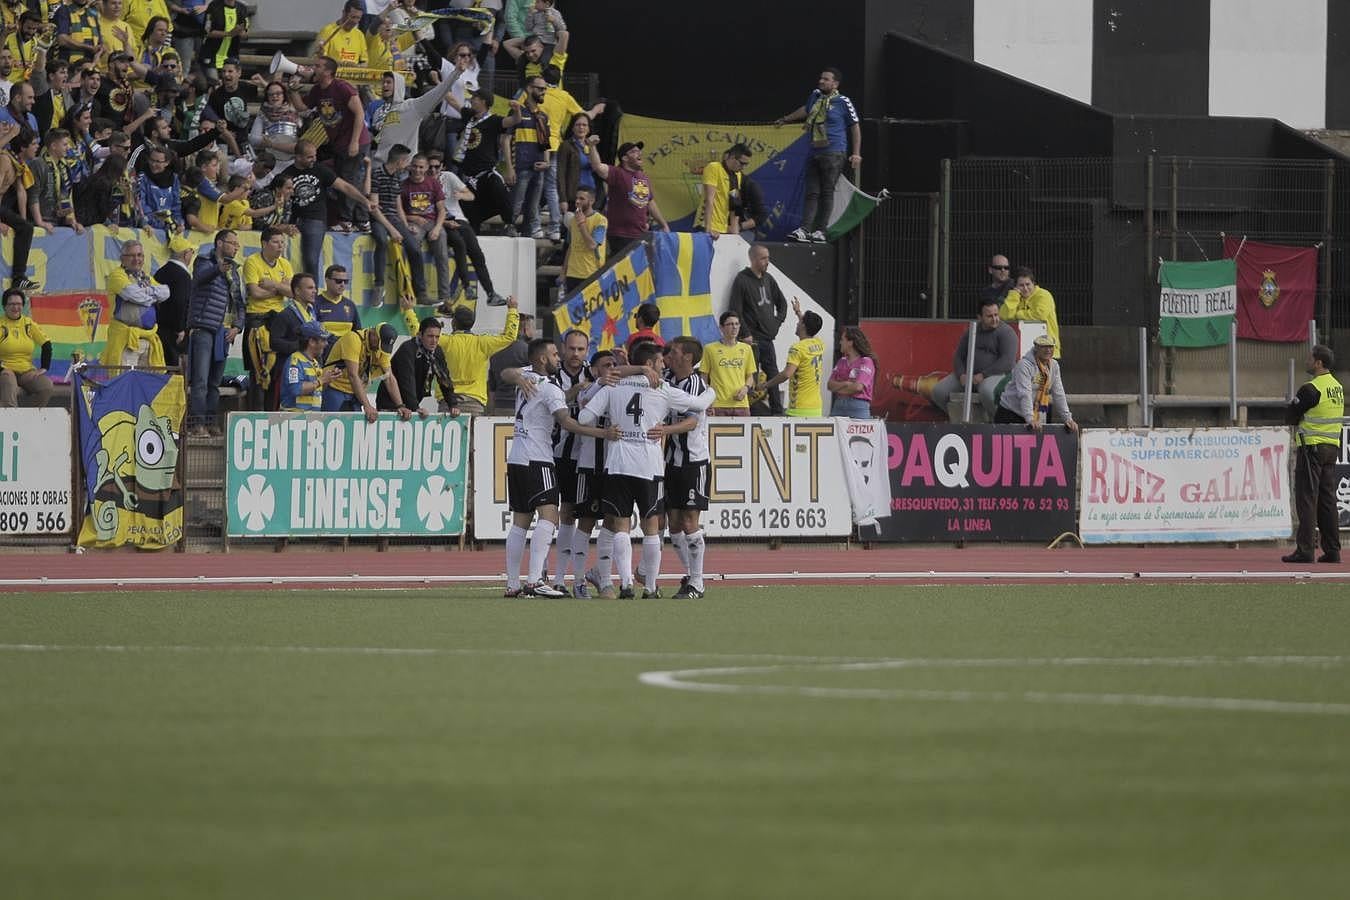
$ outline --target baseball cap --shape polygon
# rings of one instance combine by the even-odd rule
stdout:
[[[1035,338],[1033,342],[1033,346],[1038,347],[1055,347],[1056,343],[1054,339],[1046,333]]]
[[[195,244],[180,235],[174,235],[169,242],[169,248],[171,253],[176,254],[189,250],[196,250],[197,248]]]
[[[300,329],[300,336],[302,340],[315,339],[313,338],[326,339],[327,333],[321,324],[316,321],[308,321],[303,323]]]
[[[395,328],[388,324],[381,324],[379,332],[381,347],[384,352],[391,352],[398,337],[398,333]]]
[[[635,148],[640,149],[644,149],[644,142],[640,141],[635,142],[624,142],[619,146],[616,158],[622,158],[626,153]]]

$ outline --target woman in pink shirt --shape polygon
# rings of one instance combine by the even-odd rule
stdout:
[[[843,329],[840,339],[841,355],[826,385],[832,394],[831,416],[864,419],[871,419],[870,405],[875,374],[875,358],[869,340],[859,327],[849,326]]]

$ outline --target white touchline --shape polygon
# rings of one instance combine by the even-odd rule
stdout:
[[[860,671],[905,668],[982,668],[1104,666],[1143,667],[1260,666],[1308,666],[1325,668],[1346,665],[1350,656],[1283,656],[1225,657],[1090,657],[978,659],[900,659],[822,663],[783,663],[772,665],[707,668],[646,672],[639,675],[639,681],[648,686],[699,693],[769,695],[843,699],[881,699],[962,702],[1014,702],[1154,707],[1291,714],[1350,715],[1350,703],[1142,694],[1027,691],[989,691],[888,688],[844,688],[730,683],[705,679],[777,674],[792,671]]]

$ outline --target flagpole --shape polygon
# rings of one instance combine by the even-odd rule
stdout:
[[[1238,417],[1237,389],[1237,362],[1236,358],[1237,346],[1237,324],[1236,316],[1230,324],[1229,358],[1230,404],[1230,422],[1236,425]]]

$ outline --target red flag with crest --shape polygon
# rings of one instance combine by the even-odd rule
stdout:
[[[1238,338],[1272,342],[1297,342],[1307,340],[1308,322],[1314,318],[1318,263],[1318,247],[1294,247],[1264,243],[1224,236],[1224,257],[1237,259]]]

